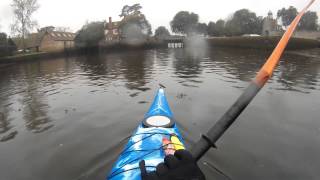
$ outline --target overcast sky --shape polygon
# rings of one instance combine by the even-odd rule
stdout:
[[[158,26],[163,25],[169,28],[169,23],[177,12],[181,10],[191,11],[198,14],[201,22],[215,21],[221,18],[224,19],[231,15],[235,11],[242,8],[247,8],[255,12],[260,16],[265,16],[270,9],[276,15],[277,10],[283,7],[294,6],[300,10],[306,5],[309,0],[227,0],[157,0],[103,0],[38,0],[40,7],[33,17],[37,20],[40,27],[52,25],[58,27],[56,26],[70,27],[74,32],[81,28],[86,21],[99,21],[107,19],[110,15],[115,20],[119,20],[119,15],[122,8],[126,4],[131,5],[135,3],[139,3],[143,6],[142,11],[146,16],[152,26],[153,30],[157,28]],[[0,30],[9,33],[10,29],[9,27],[13,20],[12,10],[10,5],[13,0],[0,0]],[[319,0],[312,5],[311,10],[316,11],[320,17],[320,5]]]

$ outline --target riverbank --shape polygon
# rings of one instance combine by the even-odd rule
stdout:
[[[79,47],[72,49],[68,49],[67,51],[53,52],[34,52],[22,54],[18,54],[11,56],[0,57],[0,64],[14,63],[19,62],[31,61],[45,59],[49,59],[67,56],[82,55],[86,54],[105,53],[124,51],[133,50],[143,50],[161,48],[167,48],[166,44],[160,42],[150,41],[151,42],[142,43],[133,45],[133,44],[118,43],[112,44],[108,44],[99,46],[85,47]]]
[[[153,49],[162,48],[167,48],[168,46],[165,41],[151,41],[146,43],[134,44],[136,45],[122,43],[103,45],[102,46],[88,47],[77,48],[66,51],[58,52],[36,52],[25,54],[20,54],[12,56],[0,57],[0,63],[5,64],[10,63],[30,61],[45,59],[55,58],[60,57],[77,55],[93,53],[106,53],[123,51],[132,50]],[[247,49],[253,49],[272,50],[276,45],[280,39],[280,37],[265,37],[259,36],[261,37],[212,37],[206,38],[208,45],[212,47],[232,48]],[[296,38],[291,38],[286,49],[289,50],[303,50],[314,49],[320,47],[320,42],[316,40]]]
[[[65,56],[69,56],[77,53],[76,49],[72,49],[74,50],[70,50],[61,52],[35,52],[23,54],[17,54],[12,56],[0,57],[0,64],[3,63],[5,64],[10,63],[22,62],[38,60],[45,59],[56,58]]]
[[[313,48],[315,49],[310,49],[300,50],[290,51],[292,50],[285,52],[288,54],[302,56],[309,58],[320,59],[320,48]]]
[[[277,44],[281,38],[280,36],[267,37],[261,36],[257,36],[259,37],[212,37],[208,38],[208,44],[209,42],[210,46],[221,47],[244,48],[257,49],[274,49]],[[286,49],[288,50],[307,49],[316,48],[320,46],[320,42],[316,40],[309,39],[295,38],[291,38]]]

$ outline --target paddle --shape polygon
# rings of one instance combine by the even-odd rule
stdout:
[[[300,20],[303,15],[312,4],[316,0],[311,0],[307,6],[297,15],[281,38],[276,47],[256,76],[242,94],[236,101],[225,113],[210,130],[206,134],[202,135],[199,141],[195,144],[191,150],[193,157],[198,161],[211,147],[215,147],[214,143],[216,142],[231,125],[236,119],[252,100],[272,75],[273,71],[279,60],[288,42],[292,35]]]

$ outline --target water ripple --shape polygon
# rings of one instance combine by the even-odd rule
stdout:
[[[61,160],[72,159],[69,163],[70,167],[77,167],[85,162],[91,162],[89,158],[84,160],[82,150],[75,154],[66,149],[81,149],[91,153],[95,145],[88,146],[89,141],[92,145],[96,142],[101,143],[100,150],[111,141],[116,141],[116,135],[132,132],[133,128],[128,128],[128,123],[133,127],[142,118],[159,83],[165,84],[168,88],[168,98],[177,116],[181,118],[182,127],[190,127],[189,131],[196,134],[205,128],[214,119],[225,110],[242,91],[255,75],[268,56],[268,52],[252,50],[222,49],[212,49],[197,56],[191,56],[183,49],[161,49],[157,50],[139,50],[106,54],[82,56],[70,58],[60,58],[48,61],[29,62],[1,67],[0,86],[0,156],[5,160],[28,159],[27,163],[19,162],[19,166],[41,174],[43,168],[31,166],[36,164],[50,170],[48,161],[54,159],[55,155],[61,155]],[[308,126],[302,123],[301,119],[311,125],[317,127],[320,83],[320,62],[315,52],[311,57],[303,56],[289,53],[284,55],[265,89],[266,93],[262,92],[256,102],[242,119],[245,127],[240,127],[242,138],[250,139],[244,143],[252,142],[259,143],[257,134],[246,129],[263,126],[272,126],[264,123],[274,123],[278,131],[289,133],[287,129],[281,129],[281,126],[292,124],[306,129],[300,129],[289,135],[283,134],[279,137],[287,138],[296,144],[297,138],[305,136],[299,133],[309,133]],[[3,163],[0,168],[16,179],[7,169],[11,169],[9,163]],[[225,139],[240,138],[233,130]],[[66,146],[55,148],[60,141],[66,141]],[[274,119],[281,119],[280,123],[275,124]],[[62,175],[56,179],[69,179]],[[301,108],[308,112],[302,115]],[[298,133],[294,138],[290,139],[294,133]],[[88,138],[85,142],[79,137]],[[92,135],[98,128],[100,132]],[[59,160],[58,165],[65,163]],[[61,154],[63,148],[66,154]],[[231,158],[234,162],[238,158]],[[277,141],[276,137],[271,141]],[[256,121],[261,118],[265,120]],[[116,148],[113,153],[117,153]],[[310,98],[304,101],[306,97]]]

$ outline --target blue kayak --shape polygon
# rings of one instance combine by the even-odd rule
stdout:
[[[144,159],[147,171],[154,171],[156,166],[163,161],[164,157],[169,154],[173,154],[175,150],[184,149],[183,139],[173,119],[173,115],[171,111],[165,96],[164,89],[160,88],[157,93],[153,102],[148,112],[146,113],[144,118],[130,138],[125,147],[114,164],[111,171],[107,177],[107,179],[114,180],[122,180],[126,179],[135,180],[141,180],[139,162]]]

